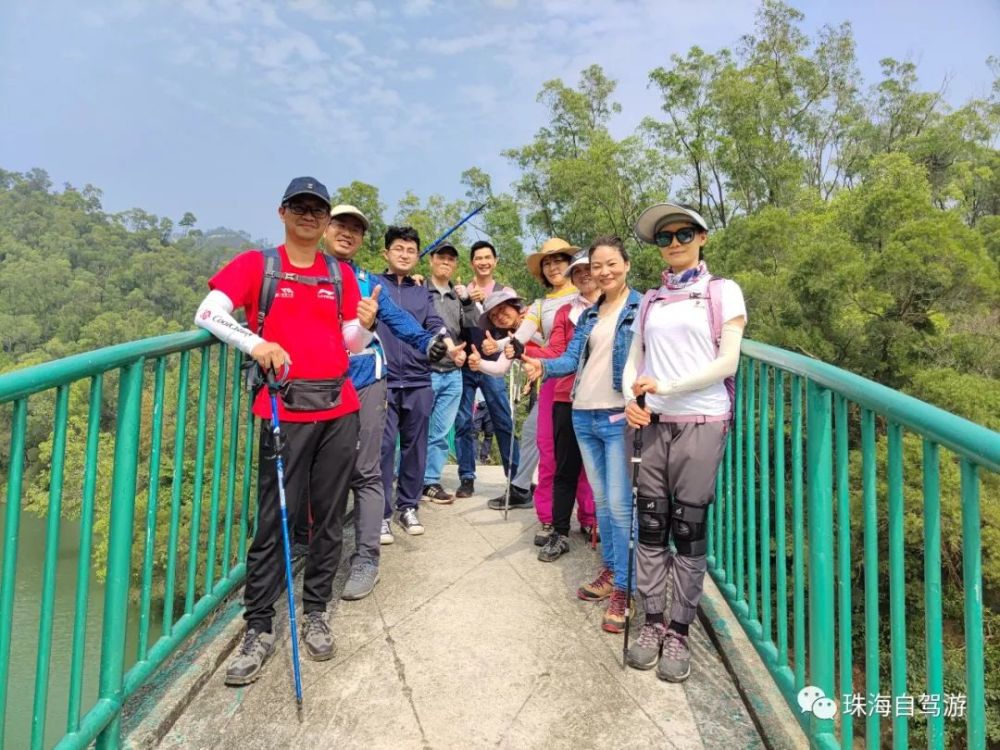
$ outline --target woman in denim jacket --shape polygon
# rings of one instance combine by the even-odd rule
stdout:
[[[573,337],[563,355],[553,359],[523,358],[525,371],[529,377],[559,377],[577,373],[572,395],[573,409],[572,418],[587,475],[593,489],[598,527],[602,541],[603,568],[595,580],[582,586],[577,593],[581,599],[594,601],[611,598],[601,625],[606,632],[619,633],[624,629],[627,579],[628,541],[632,519],[631,492],[625,443],[624,398],[621,391],[623,370],[631,345],[633,323],[638,313],[642,295],[628,287],[629,257],[620,238],[604,236],[595,239],[589,250],[592,277],[596,279],[602,293],[596,304],[581,314]]]

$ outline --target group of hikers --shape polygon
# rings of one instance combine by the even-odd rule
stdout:
[[[679,683],[690,675],[689,625],[694,621],[706,574],[706,518],[733,408],[731,387],[747,317],[742,292],[734,281],[711,276],[703,259],[709,226],[698,212],[681,204],[659,203],[641,212],[633,231],[638,240],[658,247],[664,262],[661,286],[644,294],[629,286],[630,257],[620,237],[599,236],[584,250],[556,237],[547,240],[524,261],[547,292],[531,304],[494,278],[498,249],[485,239],[470,245],[473,282],[454,283],[459,251],[445,240],[430,247],[428,276],[414,274],[421,255],[420,237],[413,227],[390,226],[384,236],[385,272],[372,273],[353,262],[372,223],[354,205],[332,205],[325,185],[310,176],[292,179],[277,208],[286,236],[280,247],[242,252],[213,276],[195,323],[249,356],[261,381],[252,409],[260,420],[256,530],[246,560],[245,635],[226,672],[227,685],[244,685],[256,680],[274,648],[274,606],[286,584],[287,536],[283,542],[282,513],[287,502],[288,533],[305,555],[300,641],[308,659],[329,660],[335,647],[326,611],[341,558],[347,496],[353,492],[355,547],[342,599],[357,600],[369,595],[379,579],[380,547],[394,542],[393,525],[408,535],[423,535],[419,502],[448,503],[476,496],[475,404],[488,411],[509,488],[486,503],[490,509],[534,508],[541,526],[534,539],[540,561],[553,562],[569,551],[574,504],[581,531],[594,544],[600,540],[600,571],[576,591],[580,600],[607,603],[601,627],[609,633],[623,633],[635,591],[641,599],[646,620],[627,654],[627,664]],[[504,375],[514,366],[540,385],[536,401],[515,437],[514,408]],[[441,484],[452,425],[460,484],[453,494]],[[674,592],[667,611],[668,575]],[[247,324],[233,317],[242,308]]]

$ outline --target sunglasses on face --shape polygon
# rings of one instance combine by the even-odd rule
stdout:
[[[686,245],[693,241],[699,231],[693,227],[686,227],[675,231],[663,230],[658,231],[654,234],[653,238],[656,245],[662,248],[672,245],[674,238],[682,245]]]
[[[291,213],[297,216],[302,216],[309,214],[316,219],[321,219],[329,216],[329,209],[321,206],[311,206],[296,203],[294,204],[287,204],[286,207]]]

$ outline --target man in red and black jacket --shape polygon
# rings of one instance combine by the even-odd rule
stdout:
[[[362,301],[352,269],[344,262],[330,269],[318,246],[330,219],[330,199],[325,185],[310,177],[292,179],[277,210],[285,231],[285,243],[276,249],[280,259],[274,296],[259,331],[254,332],[237,323],[231,313],[243,307],[249,321],[257,321],[265,270],[265,253],[254,249],[240,254],[209,280],[210,292],[197,312],[195,323],[252,357],[263,371],[288,372],[278,403],[288,518],[294,518],[298,505],[309,498],[314,526],[303,582],[301,638],[308,658],[325,661],[334,655],[334,641],[326,618],[326,605],[332,595],[332,583],[341,555],[344,514],[358,438],[359,399],[348,376],[348,351],[360,352],[370,340],[376,306],[370,300]],[[257,530],[247,556],[247,575],[244,598],[247,629],[242,643],[227,669],[226,684],[244,685],[256,680],[265,661],[274,650],[273,609],[285,583],[275,446],[270,424],[271,410],[267,389],[259,390],[252,411],[262,420],[258,466]],[[338,267],[340,280],[332,278]]]

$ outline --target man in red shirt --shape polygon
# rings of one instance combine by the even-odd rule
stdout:
[[[300,177],[290,182],[277,213],[285,228],[285,243],[277,248],[280,266],[273,298],[259,331],[251,331],[232,318],[233,310],[243,308],[249,321],[257,321],[265,269],[265,253],[254,249],[238,255],[209,280],[210,291],[196,313],[196,324],[252,357],[262,370],[280,373],[287,367],[287,382],[280,395],[278,407],[283,441],[284,476],[289,518],[294,518],[299,504],[309,499],[314,525],[303,581],[301,638],[308,658],[326,661],[334,655],[334,642],[326,616],[326,605],[332,595],[332,582],[341,556],[344,514],[358,438],[359,399],[348,376],[348,351],[359,352],[369,343],[374,320],[372,299],[362,302],[355,276],[348,265],[338,260],[341,282],[335,283],[318,244],[330,220],[330,201],[326,187],[312,177]],[[257,530],[247,556],[247,575],[244,598],[247,628],[242,644],[226,670],[226,684],[244,685],[256,680],[265,661],[274,650],[273,609],[285,582],[274,442],[269,422],[271,414],[269,395],[263,387],[256,395],[252,412],[262,420],[259,446]]]

